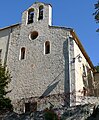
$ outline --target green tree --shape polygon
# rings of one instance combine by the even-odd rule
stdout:
[[[6,67],[5,67],[0,64],[0,110],[7,109],[11,110],[12,108],[11,101],[8,97],[7,99],[6,94],[9,92],[11,91],[6,91],[7,87],[8,89],[8,84],[11,80],[11,78],[9,72]]]
[[[96,66],[95,67],[98,73],[99,71],[99,64]]]
[[[96,4],[93,6],[95,6],[95,10],[96,10],[94,14],[93,12],[94,17],[96,21],[96,23],[99,23],[99,0],[98,0]],[[95,31],[99,32],[99,28]]]

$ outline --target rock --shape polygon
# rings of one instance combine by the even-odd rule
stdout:
[[[60,115],[61,119],[64,120],[99,120],[99,106],[94,107],[95,106],[88,104],[90,105],[80,105],[72,107],[67,108],[65,107],[57,108],[53,108],[53,112],[54,111],[58,114],[56,115]],[[44,112],[42,111],[38,111],[36,112],[30,112],[22,114],[18,114],[14,112],[6,112],[0,115],[0,120],[44,120]],[[93,113],[92,111],[93,107],[94,108]]]

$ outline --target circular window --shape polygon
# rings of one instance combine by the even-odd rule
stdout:
[[[32,40],[36,39],[38,36],[38,32],[36,31],[34,31],[30,33],[29,38]]]

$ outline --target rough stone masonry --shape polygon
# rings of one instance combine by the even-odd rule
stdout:
[[[1,29],[0,30],[0,49],[2,49],[2,54],[1,56],[2,60],[2,64],[7,64],[12,77],[11,83],[9,85],[9,90],[12,90],[8,95],[12,101],[12,103],[16,112],[25,112],[31,110],[41,109],[45,106],[46,108],[50,102],[55,105],[62,105],[64,104],[69,106],[78,104],[77,101],[80,101],[79,97],[83,95],[83,88],[90,89],[93,94],[93,72],[92,74],[93,69],[93,65],[73,29],[64,27],[52,26],[52,5],[43,3],[36,2],[26,10],[22,14],[22,20],[21,24],[14,25]],[[86,79],[89,74],[87,68],[91,69],[90,76],[91,74],[91,82],[84,82],[83,73],[86,72]]]

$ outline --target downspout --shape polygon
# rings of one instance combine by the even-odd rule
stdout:
[[[5,57],[4,62],[4,66],[6,67],[7,62],[7,58],[9,46],[9,43],[12,31],[12,27],[11,26],[9,33],[7,42],[6,49]]]

